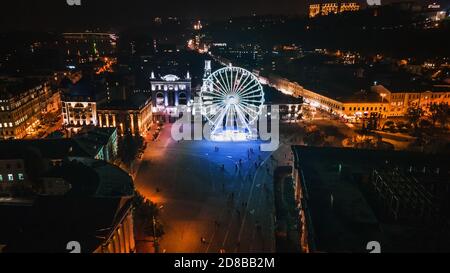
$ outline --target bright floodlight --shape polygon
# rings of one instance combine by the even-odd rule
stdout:
[[[254,124],[262,110],[264,99],[264,94],[263,89],[257,77],[247,70],[239,67],[228,66],[220,69],[211,74],[204,82],[201,93],[202,113],[207,119],[212,126],[211,133],[211,139],[217,141],[242,141],[254,138],[256,137],[256,126],[251,126]]]

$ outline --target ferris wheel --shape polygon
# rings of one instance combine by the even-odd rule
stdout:
[[[214,72],[204,81],[200,95],[202,106],[202,113],[212,126],[212,134],[228,132],[236,132],[252,134],[252,126],[262,111],[264,100],[264,94],[262,86],[256,76],[248,70],[239,67],[227,66]]]

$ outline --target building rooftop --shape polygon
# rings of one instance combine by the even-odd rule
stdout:
[[[54,160],[63,159],[67,157],[95,157],[98,153],[102,145],[106,145],[114,132],[116,128],[92,128],[71,138],[52,138],[29,140],[6,140],[0,142],[0,149],[3,153],[0,153],[0,159],[4,159],[19,158],[31,151],[35,151],[44,158]]]
[[[150,98],[144,94],[137,93],[139,94],[134,94],[126,99],[127,100],[113,100],[109,102],[101,103],[103,104],[98,105],[98,110],[140,110],[150,103]]]
[[[448,182],[450,161],[447,155],[425,155],[421,153],[374,150],[365,150],[342,148],[292,146],[295,160],[295,167],[301,172],[304,183],[303,190],[306,194],[306,207],[310,217],[309,226],[312,239],[310,243],[313,251],[337,252],[368,252],[365,248],[368,241],[380,241],[385,251],[393,251],[397,250],[410,251],[414,248],[421,249],[419,244],[413,243],[409,246],[405,246],[408,234],[416,234],[413,236],[423,236],[423,241],[428,239],[430,234],[421,232],[417,226],[390,222],[379,215],[379,209],[368,192],[367,184],[374,169],[387,167],[408,169],[410,168],[421,169],[425,166],[430,172],[439,168],[441,176],[446,176]]]
[[[66,78],[61,81],[60,86],[63,91],[62,96],[64,98],[67,100],[73,99],[76,100],[79,98],[83,100],[94,101],[98,100],[104,96],[104,88],[100,84],[93,81],[93,80],[83,77],[75,83],[70,80],[71,79]]]
[[[375,73],[372,77],[377,83],[383,85],[387,89],[392,92],[424,92],[428,91],[435,92],[450,92],[450,85],[443,82],[433,81],[425,79],[420,76],[414,75],[401,71],[399,72],[379,73]]]
[[[7,159],[15,158],[20,157],[27,153],[31,150],[33,150],[40,154],[43,158],[52,159],[62,159],[68,156],[91,156],[88,152],[83,149],[77,142],[72,139],[66,138],[61,139],[50,139],[28,140],[6,140],[0,142],[0,149],[3,153],[0,153],[0,158]]]
[[[21,78],[19,79],[9,79],[4,80],[0,79],[0,98],[5,99],[7,99],[21,94],[32,89],[41,85],[46,81],[38,79],[30,78]]]
[[[60,197],[50,197],[46,196],[37,198],[32,206],[20,206],[0,205],[0,215],[2,215],[2,222],[9,224],[0,226],[0,241],[8,246],[2,251],[9,252],[42,252],[46,253],[69,252],[66,248],[68,242],[75,241],[80,243],[82,253],[90,253],[94,251],[108,239],[114,229],[132,206],[132,198],[100,198],[86,197],[82,198]]]
[[[303,100],[301,99],[303,98],[298,98],[288,95],[282,93],[274,88],[267,85],[266,84],[263,88],[264,94],[265,104],[301,104]]]
[[[124,171],[118,167],[105,161],[82,157],[69,157],[67,161],[62,166],[54,167],[42,175],[45,177],[55,177],[62,178],[73,186],[67,195],[71,196],[88,196],[105,197],[132,196],[134,193],[134,186],[131,177]]]
[[[100,147],[107,145],[110,140],[112,136],[117,130],[115,127],[104,127],[106,128],[93,127],[89,128],[85,127],[86,128],[73,137],[74,141],[81,147],[83,151],[85,151],[92,156],[97,155],[99,151]]]
[[[382,102],[382,97],[380,97],[379,93],[378,93],[371,91],[361,90],[363,91],[356,92],[353,94],[345,97],[340,100],[341,102],[348,103],[367,103]]]

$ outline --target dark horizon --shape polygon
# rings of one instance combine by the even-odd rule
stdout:
[[[54,30],[64,28],[72,29],[81,28],[91,28],[96,27],[105,28],[123,26],[133,26],[150,24],[156,16],[166,17],[170,16],[186,18],[224,19],[228,17],[256,15],[296,15],[305,16],[308,4],[312,2],[325,2],[325,0],[314,1],[310,0],[285,0],[269,1],[247,0],[230,0],[221,2],[202,0],[185,1],[181,0],[163,1],[145,1],[139,0],[117,1],[98,0],[94,1],[81,0],[81,6],[68,6],[65,0],[50,0],[46,1],[32,0],[17,0],[2,3],[2,9],[4,13],[0,19],[0,30]],[[402,0],[382,0],[383,5]],[[353,0],[360,3],[363,8],[367,5],[365,0]],[[414,0],[420,3],[437,2],[427,0]]]

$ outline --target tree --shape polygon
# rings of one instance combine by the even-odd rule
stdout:
[[[418,123],[420,119],[423,115],[423,110],[420,108],[413,107],[409,107],[407,111],[407,117],[410,124],[414,126],[415,130],[418,128]]]
[[[431,118],[434,126],[438,120],[441,125],[442,128],[446,128],[445,127],[448,121],[450,114],[450,109],[448,105],[449,104],[440,103],[442,104],[433,104],[430,106]]]
[[[40,151],[36,148],[30,146],[26,146],[21,152],[22,155],[25,162],[26,168],[26,173],[30,180],[32,188],[37,191],[41,190],[42,186],[41,175],[48,170],[48,165],[46,161],[43,157]]]
[[[430,129],[432,126],[433,125],[432,122],[431,122],[427,119],[421,119],[418,124],[421,129]]]
[[[123,162],[128,164],[132,162],[136,156],[136,155],[138,151],[139,145],[135,138],[129,133],[127,133],[121,140],[120,142],[119,151],[120,156]]]
[[[157,204],[152,202],[144,197],[140,193],[136,191],[133,201],[133,205],[135,209],[134,215],[135,221],[138,225],[142,225],[145,235],[148,236],[160,237],[164,235],[164,231],[163,226],[158,220],[159,212],[159,208]]]
[[[389,120],[385,122],[382,129],[383,130],[387,128],[392,129],[395,125],[394,121]]]

